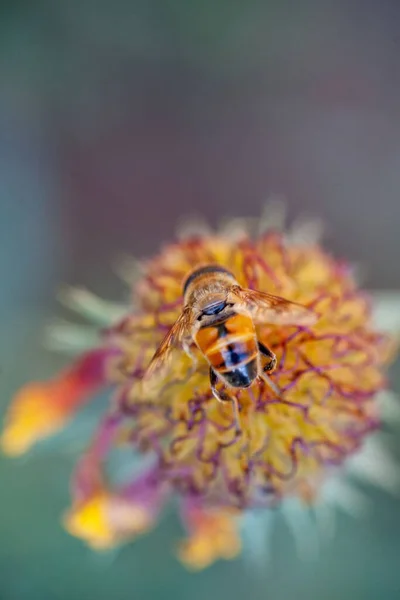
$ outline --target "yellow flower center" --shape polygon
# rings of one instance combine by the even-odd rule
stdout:
[[[384,384],[381,367],[388,357],[389,349],[388,340],[371,329],[368,303],[356,288],[347,268],[335,262],[318,248],[286,245],[278,234],[266,234],[254,243],[246,239],[239,243],[220,237],[194,239],[171,246],[146,265],[146,272],[136,291],[140,310],[130,319],[126,319],[116,333],[124,355],[120,365],[120,376],[127,376],[128,392],[122,392],[121,406],[135,418],[132,437],[141,448],[153,447],[161,456],[166,475],[181,492],[216,497],[227,505],[243,506],[267,502],[287,494],[302,495],[308,481],[315,481],[327,466],[339,464],[358,448],[364,436],[379,424],[374,395]],[[208,262],[220,265],[230,270],[242,286],[269,292],[313,308],[321,318],[312,327],[274,326],[267,323],[256,327],[258,339],[276,354],[279,363],[271,378],[280,391],[279,397],[264,383],[258,381],[248,389],[228,389],[228,394],[236,396],[240,407],[241,437],[235,435],[232,405],[217,402],[211,392],[206,357],[193,347],[199,365],[194,373],[191,361],[180,348],[176,349],[167,373],[156,396],[143,394],[140,384],[141,377],[156,347],[182,310],[182,283],[191,270]]]

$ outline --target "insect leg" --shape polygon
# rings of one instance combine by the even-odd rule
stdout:
[[[277,360],[275,354],[270,350],[266,346],[260,342],[258,344],[259,352],[264,356],[268,358],[268,363],[264,366],[260,376],[264,381],[272,390],[278,397],[282,394],[279,389],[276,385],[270,378],[268,375],[270,373],[276,368]]]
[[[226,393],[217,391],[216,386],[218,381],[218,377],[214,370],[210,366],[210,378],[211,390],[214,396],[218,401],[223,403],[228,402],[232,403],[233,408],[235,425],[236,431],[236,435],[240,435],[241,433],[239,410],[238,402],[236,397],[229,397]]]
[[[198,364],[198,360],[196,356],[193,353],[190,346],[191,346],[191,340],[185,340],[182,342],[182,346],[184,351],[191,360],[192,361],[192,365],[189,372],[189,377],[194,374],[197,369]]]
[[[275,355],[270,349],[260,342],[258,342],[258,346],[259,352],[269,360],[266,363],[263,368],[263,371],[266,372],[270,373],[271,372],[276,368],[277,360]]]

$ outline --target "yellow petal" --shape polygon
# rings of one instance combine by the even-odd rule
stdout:
[[[54,433],[64,426],[68,418],[64,404],[59,402],[60,397],[66,390],[60,387],[57,383],[51,382],[49,383],[31,383],[21,389],[14,399],[6,416],[4,429],[0,438],[1,449],[8,455],[16,456],[25,452],[37,441]]]
[[[86,501],[67,512],[64,518],[64,525],[69,533],[84,540],[91,547],[98,550],[111,548],[146,531],[152,524],[153,520],[149,511],[143,506],[132,502],[118,495],[110,493],[105,490],[101,490]]]
[[[234,558],[241,552],[241,541],[237,531],[237,526],[234,517],[228,512],[214,511],[210,513],[197,513],[192,533],[189,538],[181,543],[178,549],[178,558],[189,568],[195,570],[200,570],[210,565],[219,559],[224,559],[229,560]]]

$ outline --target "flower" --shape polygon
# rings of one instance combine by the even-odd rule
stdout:
[[[281,506],[286,515],[289,506],[317,508],[348,463],[361,452],[364,443],[379,426],[382,415],[378,397],[386,387],[385,370],[395,347],[390,337],[373,328],[370,297],[359,290],[348,265],[331,257],[319,245],[268,228],[256,236],[230,228],[218,233],[194,233],[164,248],[159,255],[141,264],[141,274],[133,287],[134,308],[128,306],[124,315],[83,292],[67,296],[67,304],[102,323],[100,349],[93,348],[60,377],[46,384],[32,384],[22,390],[11,405],[2,439],[3,448],[12,455],[26,450],[36,440],[57,430],[96,389],[108,382],[115,390],[109,412],[76,469],[72,487],[73,503],[63,522],[68,530],[98,550],[129,540],[154,526],[164,504],[173,493],[179,495],[182,519],[189,536],[178,548],[178,557],[192,569],[203,568],[219,558],[233,558],[241,551],[240,526],[255,510],[263,515],[271,514],[270,506]],[[241,436],[236,433],[234,415],[230,403],[218,403],[211,392],[206,359],[193,347],[196,364],[178,347],[154,395],[141,382],[152,355],[182,310],[182,283],[193,268],[215,263],[230,270],[241,286],[268,292],[305,305],[319,316],[314,326],[277,326],[266,323],[256,326],[257,337],[277,355],[277,368],[271,375],[273,387],[259,380],[249,388],[229,390],[236,396],[240,412]],[[122,482],[115,482],[116,470],[112,466],[112,454],[124,448],[134,449],[146,465],[139,470],[131,452],[122,462],[131,470]],[[93,343],[93,332],[87,337]]]
[[[187,567],[193,570],[200,570],[210,565],[218,559],[233,559],[241,552],[241,543],[236,511],[205,508],[191,500],[187,500],[182,509],[182,515],[189,533],[189,537],[180,543],[178,550],[178,557]]]
[[[47,382],[35,382],[28,384],[17,393],[9,409],[6,419],[5,427],[0,439],[1,447],[6,454],[17,456],[29,450],[38,440],[53,434],[65,426],[79,408],[107,382],[107,360],[110,354],[109,349],[97,349],[84,355],[71,367],[67,369],[56,378]]]
[[[101,483],[86,496],[76,494],[76,498],[73,505],[64,517],[64,524],[69,533],[85,540],[88,545],[97,550],[103,550],[133,539],[135,537],[149,530],[155,522],[164,499],[165,487],[157,485],[157,481],[151,472],[118,490],[111,490]]]
[[[106,549],[121,543],[125,539],[131,539],[136,535],[146,530],[149,525],[149,518],[144,507],[138,506],[122,496],[104,490],[94,495],[81,505],[71,508],[65,517],[64,522],[66,529],[73,535],[84,539],[88,545],[95,549]]]

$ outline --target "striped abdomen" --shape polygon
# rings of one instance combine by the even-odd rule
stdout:
[[[252,319],[245,315],[235,313],[211,325],[204,325],[195,335],[195,342],[207,359],[214,371],[230,385],[238,388],[250,386],[258,374],[258,349],[256,335]]]

